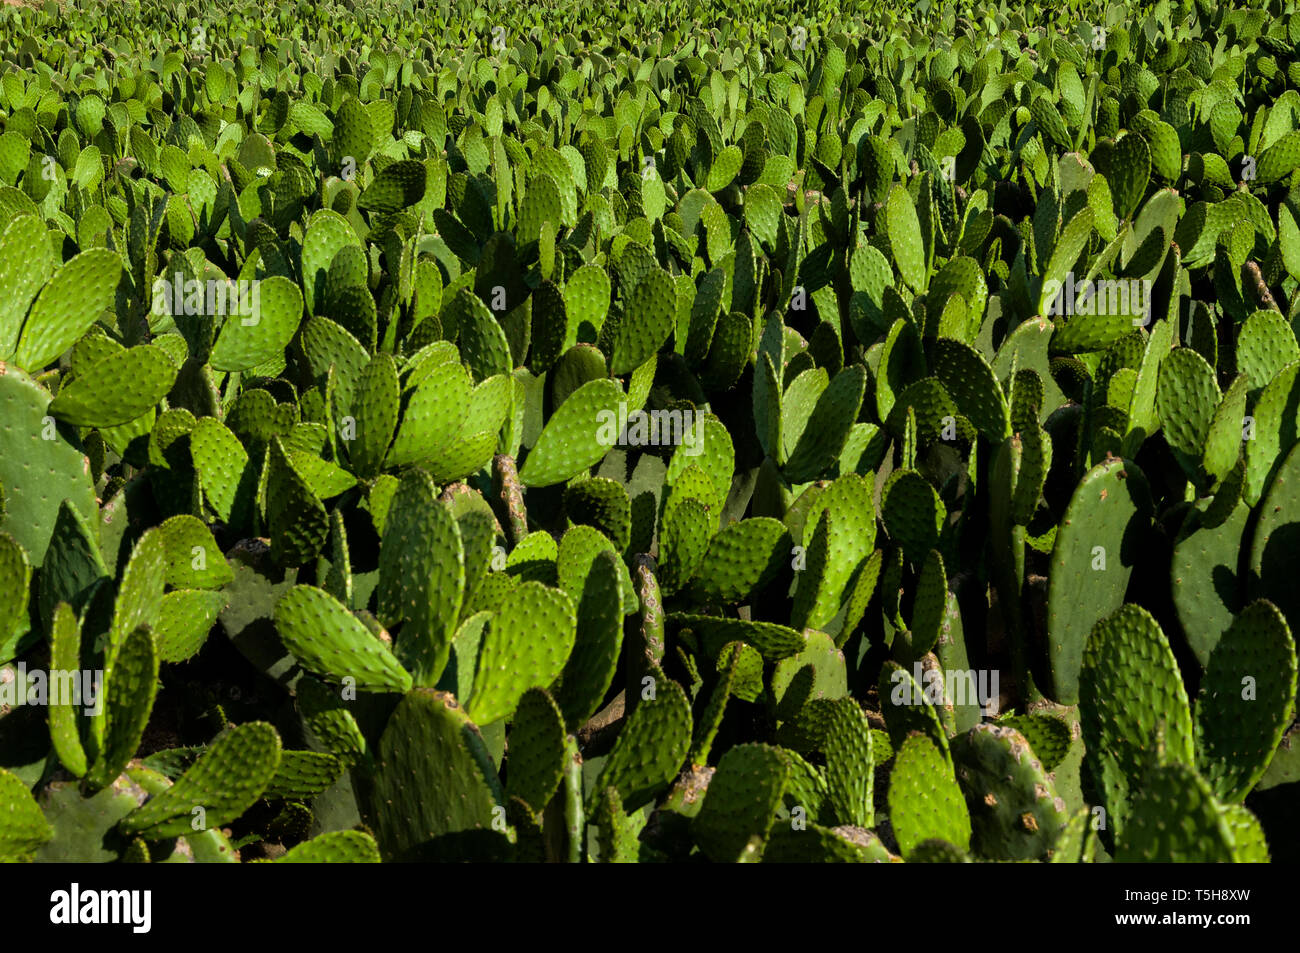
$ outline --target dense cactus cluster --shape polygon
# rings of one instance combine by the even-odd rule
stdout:
[[[50,861],[1263,861],[1295,852],[1300,764],[1295,718],[1300,484],[1300,16],[1291,0],[1030,5],[988,0],[911,5],[765,2],[545,5],[363,0],[206,3],[71,1],[0,9],[0,859]]]

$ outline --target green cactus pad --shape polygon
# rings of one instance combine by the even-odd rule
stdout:
[[[1196,765],[1221,801],[1240,802],[1264,774],[1295,713],[1297,668],[1295,644],[1285,620],[1276,607],[1263,600],[1248,605],[1225,631],[1210,654],[1195,709]]]
[[[400,666],[390,650],[335,598],[322,590],[309,586],[296,586],[276,604],[274,620],[286,648],[296,656],[306,669],[332,682],[354,685],[361,690],[406,692],[411,687],[411,675]]]
[[[481,734],[452,695],[423,688],[407,694],[391,716],[378,745],[378,764],[371,802],[372,827],[384,858],[390,860],[417,859],[434,839],[459,832],[479,830],[489,832],[499,809],[503,818],[505,798]]]
[[[598,477],[574,484],[566,488],[564,498],[566,512],[572,522],[591,526],[602,532],[620,552],[629,545],[631,530],[631,504],[626,491],[622,485],[612,480]]]
[[[360,831],[334,831],[322,834],[291,849],[275,862],[280,863],[379,863],[381,854],[371,834]]]
[[[1118,838],[1117,861],[1152,863],[1231,863],[1233,859],[1233,838],[1227,822],[1216,804],[1209,784],[1190,767],[1179,762],[1154,767],[1144,775],[1134,794],[1130,816]]]
[[[7,862],[30,860],[38,849],[54,836],[54,831],[42,813],[37,803],[24,783],[12,773],[0,767],[0,861]]]
[[[563,774],[566,732],[562,715],[556,703],[544,689],[534,688],[525,693],[517,706],[508,738],[509,760],[507,796],[519,798],[536,812],[546,805],[559,785]]]
[[[21,370],[0,365],[0,491],[3,495],[3,511],[0,515],[0,531],[7,533],[24,549],[33,566],[39,567],[43,562],[60,507],[66,499],[86,519],[92,518],[96,508],[88,460],[59,433],[47,411],[51,395]]]
[[[958,778],[964,792],[971,818],[974,844],[979,855],[999,860],[1044,859],[1054,846],[1068,820],[1064,801],[1057,796],[1053,785],[1023,735],[1010,726],[981,724],[954,739],[952,747]]]
[[[882,668],[879,685],[879,695],[890,741],[895,749],[900,749],[908,737],[918,732],[928,737],[946,757],[950,759],[948,737],[939,714],[945,703],[942,673],[925,667],[922,662],[916,663],[911,671],[892,661],[887,661]],[[913,676],[920,669],[920,680]]]
[[[39,371],[66,351],[90,328],[104,310],[111,308],[123,271],[122,260],[116,252],[106,249],[92,249],[78,254],[60,267],[40,292],[28,313],[13,354],[14,364],[31,371]]]
[[[945,508],[938,494],[926,479],[918,471],[902,469],[893,472],[885,483],[881,498],[881,513],[884,524],[892,539],[898,543],[912,562],[920,565],[928,552],[937,546],[946,515]]]
[[[1160,627],[1146,610],[1136,605],[1126,605],[1097,623],[1087,639],[1079,679],[1080,712],[1088,765],[1101,787],[1117,838],[1121,835],[1128,816],[1129,790],[1136,786],[1147,765],[1147,755],[1161,738],[1170,763],[1193,764],[1194,737],[1190,707],[1173,653]]]
[[[1238,562],[1250,514],[1249,507],[1239,504],[1224,518],[1209,501],[1201,501],[1187,516],[1175,542],[1170,569],[1171,586],[1175,608],[1186,639],[1202,666],[1206,665],[1215,645],[1241,608]]]
[[[567,595],[531,580],[522,584],[504,598],[483,638],[468,714],[482,724],[489,724],[509,715],[528,688],[549,686],[561,673],[575,644],[576,616],[573,604]]]
[[[228,315],[219,333],[208,361],[218,371],[246,371],[281,357],[298,330],[303,315],[303,292],[285,276],[275,275],[259,281],[249,314],[233,313]]]
[[[677,775],[687,757],[693,728],[689,701],[680,685],[657,670],[652,670],[654,697],[646,698],[644,692],[621,730],[597,780],[596,789],[616,788],[626,810],[637,810],[667,788]]]
[[[240,522],[251,508],[256,487],[254,474],[250,471],[248,455],[236,436],[219,421],[212,418],[201,418],[190,435],[190,448],[194,468],[206,500],[224,522]]]
[[[275,774],[281,757],[281,742],[274,728],[263,722],[248,722],[225,732],[203,752],[191,767],[166,791],[151,798],[119,823],[118,828],[124,835],[137,834],[151,840],[188,835],[197,830],[214,830],[235,820],[257,801]]]
[[[1294,584],[1293,561],[1295,542],[1295,526],[1300,517],[1300,443],[1289,450],[1274,476],[1260,504],[1249,557],[1248,591],[1250,598],[1266,598],[1281,610],[1293,631],[1300,623],[1300,594]]]
[[[620,400],[625,400],[622,390],[616,381],[601,379],[587,382],[572,393],[548,421],[528,455],[519,473],[521,481],[527,485],[541,487],[563,482],[591,467],[603,457],[613,442],[603,442],[602,427],[616,432]]]
[[[164,522],[160,527],[167,556],[166,584],[176,588],[216,590],[233,580],[234,574],[217,544],[211,532],[200,520],[188,515],[178,515]]]
[[[0,360],[9,360],[17,343],[24,319],[32,302],[53,273],[55,258],[47,236],[46,226],[37,215],[20,215],[9,220],[0,233]]]
[[[722,757],[706,791],[703,804],[691,823],[692,835],[700,848],[714,863],[734,862],[752,855],[761,856],[772,830],[790,773],[789,761],[778,748],[762,744],[741,744],[730,749]]]
[[[142,346],[123,350],[96,361],[76,376],[68,386],[60,388],[59,394],[49,406],[49,413],[56,418],[78,426],[106,428],[124,424],[141,416],[154,407],[171,389],[178,370],[170,357],[160,347]]]
[[[773,580],[790,559],[791,541],[788,531],[780,521],[767,517],[755,517],[729,525],[711,538],[702,564],[710,570],[696,579],[692,586],[692,592],[705,602],[745,602]]]
[[[338,781],[344,771],[344,762],[332,754],[310,751],[299,751],[283,750],[275,775],[262,793],[266,799],[302,799],[319,795]]]
[[[51,741],[60,761],[69,772],[77,777],[84,776],[88,768],[88,761],[80,738],[76,706],[72,705],[73,699],[61,698],[57,700],[51,699],[49,723]],[[81,635],[79,622],[68,603],[60,603],[54,611],[51,628],[51,673],[76,673],[80,672]]]
[[[1010,435],[1011,427],[1009,410],[1005,396],[992,369],[982,356],[972,346],[961,341],[941,338],[934,343],[933,365],[936,375],[963,415],[987,438],[996,443]]]
[[[183,662],[197,654],[205,642],[219,614],[228,604],[226,595],[222,592],[195,590],[180,590],[166,593],[163,598],[154,633],[159,660],[163,662]]]
[[[904,858],[908,858],[916,847],[927,839],[940,838],[965,851],[969,850],[972,834],[971,819],[951,766],[936,746],[924,735],[913,735],[905,741],[896,755],[889,778],[888,801],[890,822]]]
[[[672,332],[675,324],[676,289],[671,277],[667,272],[657,269],[642,277],[632,290],[625,304],[625,314],[614,332],[610,357],[610,371],[614,376],[630,373],[651,357],[663,344]]]
[[[575,731],[598,709],[614,677],[623,640],[621,563],[612,551],[604,550],[596,555],[587,574],[577,612],[577,628],[574,648],[565,666],[555,695],[568,730]]]
[[[670,621],[691,627],[703,637],[713,640],[720,646],[732,641],[740,641],[752,646],[767,660],[780,660],[797,654],[805,648],[808,639],[802,632],[778,624],[682,613],[674,613],[669,616]]]
[[[153,705],[158,683],[159,662],[151,634],[147,629],[139,628],[129,634],[113,656],[104,673],[104,703],[108,715],[103,746],[86,777],[87,789],[92,792],[103,788],[116,779],[134,755],[144,734]]]
[[[285,450],[281,439],[277,437],[270,444],[267,468],[267,521],[274,560],[284,566],[302,565],[322,552],[329,533],[329,519],[323,503]]]
[[[395,645],[395,656],[421,686],[434,685],[448,661],[452,637],[462,604],[465,579],[465,556],[458,526],[449,509],[438,500],[435,488],[426,474],[411,470],[403,479],[389,509],[378,557],[377,613],[381,622],[390,626],[404,623]]]
[[[1077,485],[1056,534],[1048,585],[1048,659],[1052,675],[1052,698],[1063,704],[1074,704],[1079,698],[1079,674],[1085,643],[1095,623],[1121,606],[1133,567],[1140,557],[1138,542],[1149,523],[1151,507],[1150,492],[1144,473],[1129,460],[1108,460],[1091,469]]]

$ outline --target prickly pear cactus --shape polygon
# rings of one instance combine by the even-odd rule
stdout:
[[[1300,14],[1293,3],[1060,4],[799,2],[514,4],[347,2],[176,4],[62,0],[0,3],[0,860],[50,862],[1252,862],[1297,860],[1300,455]]]

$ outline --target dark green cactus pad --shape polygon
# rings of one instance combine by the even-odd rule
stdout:
[[[1010,414],[1005,395],[991,367],[975,348],[961,341],[942,338],[935,342],[932,362],[936,376],[955,403],[959,412],[969,420],[989,441],[998,442],[1011,434]]]
[[[791,769],[780,749],[761,744],[741,744],[730,749],[722,757],[705,793],[704,803],[691,823],[692,837],[709,859],[721,863],[760,858],[774,825]]]
[[[1170,569],[1171,586],[1175,608],[1186,639],[1202,666],[1207,664],[1215,645],[1241,609],[1242,582],[1238,564],[1250,513],[1248,506],[1237,504],[1225,517],[1220,508],[1208,502],[1198,502],[1188,514],[1175,543]]]
[[[38,793],[40,807],[53,832],[36,854],[37,862],[103,863],[118,860],[121,852],[116,848],[121,839],[113,829],[121,819],[144,803],[149,793],[128,775],[120,775],[111,785],[91,796],[85,796],[79,785],[65,780],[54,780],[45,785]]]
[[[643,364],[659,349],[672,333],[675,324],[676,292],[671,276],[666,272],[656,269],[643,276],[632,289],[625,304],[625,313],[614,332],[610,354],[610,373],[614,375],[627,374]]]
[[[951,766],[937,747],[923,735],[912,735],[903,744],[895,757],[889,778],[888,801],[890,823],[904,858],[910,857],[912,851],[925,840],[938,837],[965,851],[970,849],[972,830],[970,816]]]
[[[1190,767],[1180,762],[1156,766],[1146,772],[1132,800],[1130,816],[1118,838],[1116,861],[1150,863],[1231,863],[1233,859],[1233,838],[1227,822],[1215,801],[1209,784]]]
[[[347,762],[353,761],[366,752],[366,741],[340,692],[306,675],[297,682],[297,708],[310,735],[315,737],[318,746]]]
[[[691,628],[705,638],[714,641],[719,647],[731,641],[741,641],[753,647],[767,660],[778,660],[798,654],[807,645],[807,638],[802,632],[779,624],[682,613],[671,613],[668,620]]]
[[[921,662],[917,662],[911,671],[889,660],[882,668],[879,687],[881,707],[890,741],[895,749],[900,749],[908,737],[919,732],[930,738],[946,758],[950,758],[947,732],[942,723],[939,713],[945,702],[942,672],[925,670]],[[913,675],[919,669],[922,675],[919,681]]]
[[[270,444],[267,467],[267,519],[273,557],[278,563],[288,566],[301,565],[316,557],[323,549],[329,533],[328,515],[323,503],[298,467],[286,452],[281,439],[277,437]]]
[[[1150,521],[1151,497],[1146,477],[1133,461],[1116,459],[1100,463],[1085,475],[1076,487],[1056,535],[1048,584],[1048,660],[1052,676],[1052,698],[1065,705],[1079,700],[1079,672],[1089,634],[1096,622],[1112,613],[1122,604],[1132,570],[1141,555],[1140,543]]]
[[[917,844],[907,858],[907,863],[967,863],[971,862],[969,855],[943,839],[937,838],[929,838]]]
[[[398,161],[384,167],[357,200],[358,208],[382,212],[393,212],[417,204],[423,196],[426,185],[426,175],[423,163],[414,159]]]
[[[346,767],[344,761],[329,753],[283,750],[275,775],[262,794],[269,799],[304,799],[319,795],[338,781]]]
[[[625,810],[632,811],[644,806],[670,785],[686,760],[691,741],[693,727],[689,702],[682,687],[657,669],[652,669],[651,685],[642,686],[642,695],[623,726],[597,780],[596,790],[603,791],[612,787],[618,791]],[[654,697],[646,697],[652,687]]]
[[[1146,610],[1130,603],[1097,623],[1087,640],[1079,682],[1080,710],[1087,765],[1105,800],[1112,827],[1118,839],[1127,820],[1129,792],[1137,785],[1147,766],[1147,753],[1162,744],[1170,762],[1192,765],[1194,746],[1191,710],[1174,655],[1160,627]]]
[[[623,624],[621,571],[625,571],[613,551],[603,550],[596,555],[586,576],[577,610],[577,625],[574,648],[564,668],[555,696],[569,731],[576,731],[598,708],[614,678],[623,641]]]
[[[450,834],[476,830],[491,834],[495,818],[505,816],[505,798],[481,733],[450,694],[422,688],[407,694],[391,716],[379,743],[369,813],[373,818],[372,828],[383,856],[389,860],[416,859],[433,846],[429,843]]]
[[[1195,707],[1196,766],[1221,801],[1240,802],[1264,774],[1295,713],[1297,670],[1295,642],[1283,616],[1272,604],[1262,600],[1247,606],[1233,621],[1211,652]]]
[[[712,537],[701,564],[708,567],[708,572],[697,577],[691,590],[700,600],[708,602],[745,602],[773,580],[790,559],[791,539],[786,527],[779,521],[768,517],[755,517],[731,524]]]
[[[872,832],[863,828],[848,826],[829,828],[810,823],[801,829],[788,828],[779,823],[773,830],[763,856],[763,863],[867,863],[888,861],[888,853]]]
[[[1066,803],[1058,797],[1043,765],[1020,732],[1009,726],[980,724],[954,739],[952,747],[957,776],[964,792],[971,819],[975,848],[980,855],[999,860],[1044,859],[1053,847],[1067,822]]]
[[[1035,757],[1041,764],[1044,771],[1053,771],[1066,756],[1072,742],[1070,724],[1055,715],[1044,713],[1033,713],[1024,715],[1008,715],[999,719],[999,724],[1016,729],[1029,744]]]
[[[82,609],[95,584],[110,575],[102,557],[94,526],[87,523],[69,501],[65,500],[59,509],[41,575],[37,609],[42,623],[49,625],[55,604],[65,600],[75,609]],[[31,570],[24,553],[11,537],[5,536],[0,542],[3,547],[8,609],[6,616],[13,621],[4,629],[11,632],[21,624],[25,629],[27,622],[26,613]]]
[[[87,789],[92,792],[103,788],[119,776],[134,755],[144,734],[153,705],[158,685],[159,661],[150,632],[141,627],[128,634],[104,671],[105,706],[108,714],[103,745],[86,778]]]
[[[1293,559],[1300,520],[1300,443],[1288,452],[1262,499],[1251,545],[1247,591],[1250,598],[1266,598],[1278,607],[1293,630],[1300,621],[1300,594],[1294,584]]]
[[[184,836],[199,830],[214,830],[235,820],[257,801],[276,773],[281,755],[280,739],[274,728],[263,722],[250,722],[238,726],[222,734],[170,788],[150,799],[123,819],[117,826],[122,834],[138,834],[149,840]]]
[[[509,715],[528,688],[549,686],[562,672],[575,644],[576,615],[572,601],[564,593],[529,580],[510,592],[502,601],[483,638],[469,706],[469,715],[482,724],[489,724]]]
[[[564,720],[555,701],[544,689],[536,688],[525,692],[517,706],[507,740],[509,753],[506,794],[510,797],[520,799],[536,813],[547,804],[559,785],[563,774],[566,739]]]
[[[881,498],[881,514],[886,530],[913,563],[920,564],[928,553],[938,544],[947,512],[941,499],[930,483],[918,471],[901,469],[893,472],[885,483]]]
[[[26,554],[20,545],[8,533],[0,533],[0,662],[8,661],[17,651],[19,639],[29,630],[28,610],[32,570]],[[83,554],[92,558],[75,560],[78,570],[89,569],[94,573],[97,568],[93,563],[99,559],[97,551],[89,550]],[[43,594],[43,602],[53,599],[59,588],[53,575]],[[74,513],[65,506],[60,515],[65,511]]]
[[[620,552],[625,550],[630,542],[631,526],[631,503],[623,486],[615,481],[597,477],[570,485],[565,489],[564,498],[565,511],[572,522],[592,526],[604,534]]]
[[[407,692],[411,686],[411,675],[400,665],[390,649],[336,599],[321,589],[309,586],[296,586],[276,604],[275,623],[284,644],[306,669],[334,683],[352,685],[361,690]]]

